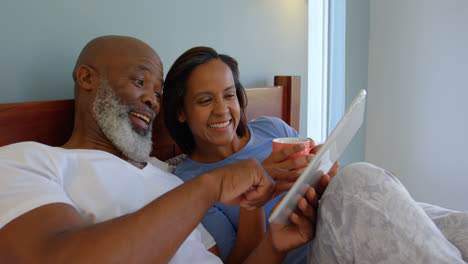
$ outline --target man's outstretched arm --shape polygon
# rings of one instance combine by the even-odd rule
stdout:
[[[15,219],[0,230],[0,263],[8,263],[151,263],[158,262],[167,263],[190,233],[194,230],[210,207],[219,201],[229,205],[240,204],[246,207],[253,208],[271,198],[275,185],[259,164],[253,159],[240,162],[219,168],[195,178],[160,197],[134,213],[94,225],[85,226],[80,216],[74,207],[64,204],[50,204],[35,209]]]

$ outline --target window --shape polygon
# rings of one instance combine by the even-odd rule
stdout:
[[[307,114],[308,118],[307,125],[307,136],[321,143],[325,141],[327,136],[328,90],[328,26],[329,0],[309,0],[309,12],[308,16],[309,20],[308,49],[308,97]]]
[[[345,43],[346,11],[346,0],[330,0],[329,11],[329,44],[328,91],[328,119],[327,136],[331,133],[343,116],[345,109]]]

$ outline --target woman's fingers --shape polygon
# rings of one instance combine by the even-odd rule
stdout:
[[[329,170],[328,174],[330,177],[330,179],[334,177],[338,172],[339,168],[339,164],[337,160],[332,166],[333,167]]]
[[[309,187],[304,196],[298,203],[298,208],[301,210],[302,214],[311,220],[315,221],[316,211],[316,210],[318,206],[318,197],[314,189]]]
[[[315,191],[317,195],[318,198],[320,198],[325,191],[331,179],[329,175],[325,174],[323,174],[318,183],[315,187]]]
[[[306,147],[305,144],[293,144],[295,145],[288,146],[276,152],[274,152],[261,164],[265,165],[272,166],[276,165],[276,167],[281,167],[281,165],[276,163],[282,163],[280,162],[284,161],[290,156],[299,152],[303,151]]]
[[[271,167],[266,167],[264,168],[270,176],[274,179],[276,183],[281,182],[295,182],[300,175],[301,174],[295,171],[291,171],[286,169]]]
[[[311,153],[313,154],[317,154],[318,150],[319,151],[323,144],[319,144],[321,145],[318,145],[312,148]]]

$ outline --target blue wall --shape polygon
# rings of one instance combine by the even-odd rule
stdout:
[[[101,35],[114,34],[134,36],[147,42],[160,54],[166,72],[177,56],[189,48],[198,45],[212,46],[219,51],[234,56],[240,62],[241,80],[245,86],[258,86],[273,85],[273,75],[298,75],[302,77],[301,105],[306,106],[307,68],[307,1],[301,0],[247,0],[229,1],[207,0],[194,1],[190,0],[154,1],[144,0],[104,0],[98,1],[23,0],[19,1],[5,1],[0,10],[0,33],[2,40],[0,51],[0,77],[2,84],[0,91],[0,103],[24,101],[73,98],[72,68],[81,49],[90,39]],[[306,109],[301,112],[301,121],[306,122]],[[306,126],[301,127],[302,135]]]
[[[330,76],[329,87],[330,91],[329,112],[329,134],[333,130],[344,112],[361,89],[367,89],[368,85],[368,64],[369,30],[369,0],[355,0],[351,1],[339,0],[332,0],[330,6],[330,50],[331,54],[330,59]],[[344,165],[365,160],[365,142],[366,120],[353,139],[339,160],[340,164]]]

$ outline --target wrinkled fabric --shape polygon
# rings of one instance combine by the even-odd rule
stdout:
[[[449,241],[460,250],[464,261],[468,261],[468,212],[461,212],[444,208],[437,206],[429,204],[423,203],[419,203],[419,204],[436,225],[445,237]]]
[[[466,258],[467,224],[468,218],[466,213],[447,212],[444,217],[432,220],[430,212],[426,213],[422,205],[414,201],[404,187],[390,172],[366,163],[356,163],[341,170],[330,183],[321,199],[318,213],[316,237],[309,245],[308,263],[364,263],[465,263],[459,248],[464,247],[462,251]]]

